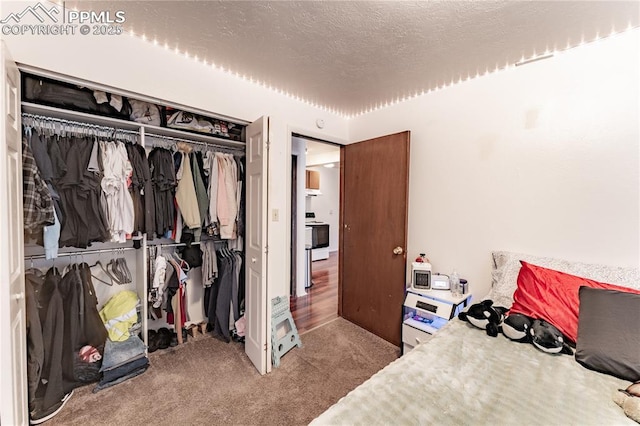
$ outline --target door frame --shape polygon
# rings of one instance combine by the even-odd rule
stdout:
[[[292,138],[294,134],[311,139],[315,139],[320,142],[328,142],[340,146],[341,156],[341,160],[344,146],[348,144],[347,140],[325,134],[320,133],[303,128],[291,125],[287,125],[286,140],[286,150],[285,154],[288,159],[287,164],[287,178],[286,187],[291,194],[292,182],[292,164],[291,160],[292,152]],[[292,201],[290,196],[286,197],[285,216],[284,220],[288,223],[292,222],[291,211],[291,205]],[[291,248],[285,252],[285,259],[287,270],[292,270]],[[288,241],[291,241],[292,235],[292,230],[290,225],[287,229],[287,235]],[[341,238],[342,232],[342,218],[340,215],[339,222],[339,239]],[[298,263],[305,260],[304,253],[303,256],[298,255]],[[340,190],[340,203],[342,203],[342,187]],[[340,304],[338,307],[338,315],[340,315]],[[291,294],[289,289],[288,295],[290,298]],[[338,293],[341,291],[339,286]],[[297,216],[300,217],[300,211]]]

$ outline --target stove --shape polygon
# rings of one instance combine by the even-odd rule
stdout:
[[[313,212],[306,212],[305,215],[305,224],[310,225],[324,225],[327,223],[320,221],[316,220],[315,213]]]
[[[312,249],[315,251],[322,248],[323,253],[321,258],[328,258],[329,236],[329,224],[316,220],[314,212],[305,212],[305,226],[311,228],[311,236],[310,241],[307,241],[307,244],[311,244]],[[327,252],[325,257],[324,251]],[[307,235],[307,240],[310,239]]]

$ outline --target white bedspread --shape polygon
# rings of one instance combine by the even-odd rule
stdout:
[[[311,423],[317,425],[323,424],[444,425],[635,425],[611,399],[617,388],[626,388],[629,383],[606,375],[587,370],[576,362],[572,356],[545,354],[531,345],[512,342],[500,334],[497,338],[488,337],[485,332],[455,319],[428,341],[389,365],[347,395]]]

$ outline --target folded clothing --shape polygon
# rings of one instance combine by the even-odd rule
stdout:
[[[102,372],[106,370],[116,368],[138,358],[145,355],[145,346],[143,341],[137,336],[131,336],[123,342],[115,342],[109,339],[106,340],[102,364],[100,371]]]
[[[132,326],[138,321],[136,308],[139,303],[138,295],[134,292],[129,290],[119,292],[115,295],[104,305],[99,314],[108,332],[109,339],[115,341],[123,341],[128,339],[131,335],[129,331]]]
[[[103,371],[103,377],[99,383],[105,383],[113,381],[130,374],[139,368],[148,366],[149,362],[147,358],[144,356],[133,361],[127,363],[118,367]]]
[[[93,390],[93,394],[99,391],[110,387],[123,382],[127,380],[137,376],[145,372],[148,367],[148,365],[139,368],[127,375],[110,382],[99,382],[97,386]]]

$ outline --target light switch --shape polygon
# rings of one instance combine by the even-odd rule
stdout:
[[[272,208],[272,221],[275,222],[279,221],[279,209],[274,208],[273,210]]]

